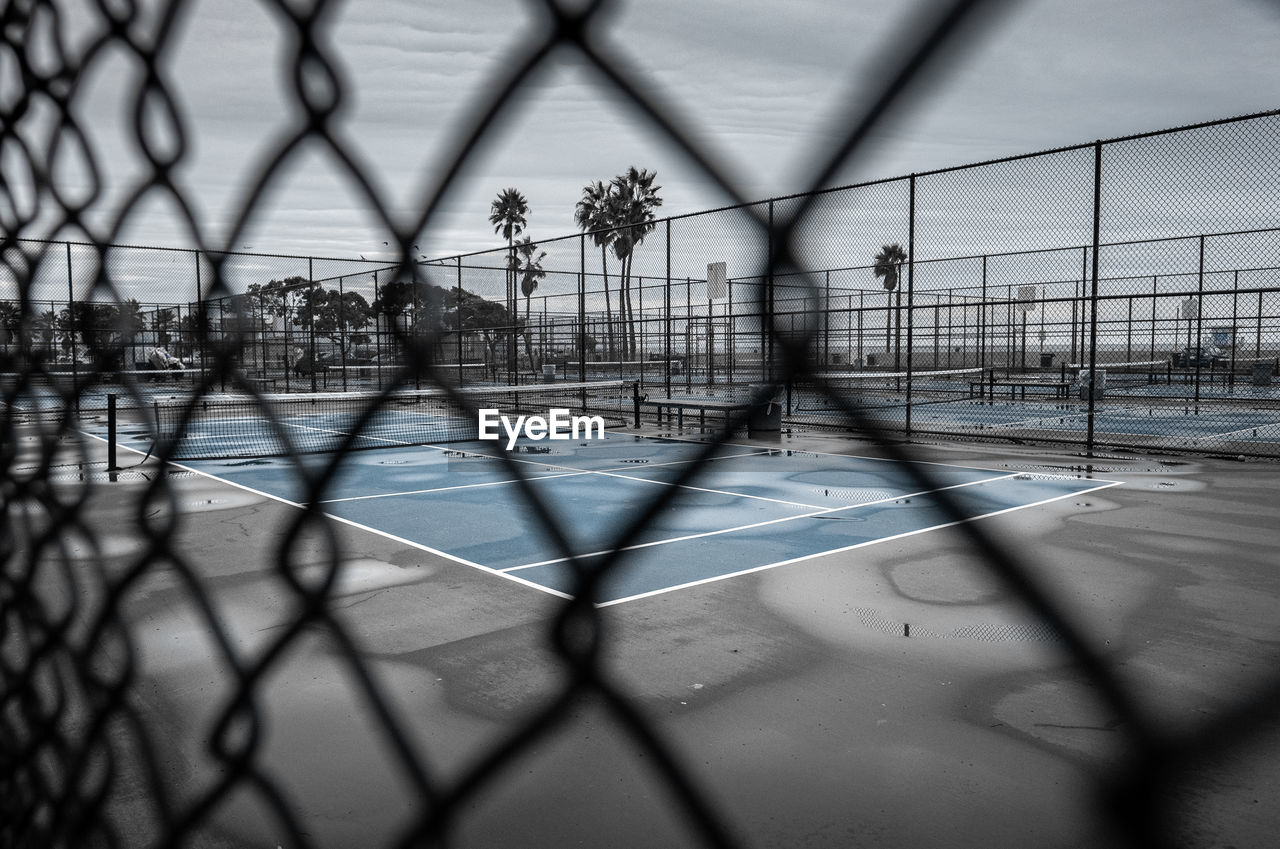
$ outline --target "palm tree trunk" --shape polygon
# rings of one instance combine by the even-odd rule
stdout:
[[[901,371],[901,287],[896,290],[895,326],[894,355],[895,371]]]
[[[609,286],[609,281],[607,269],[607,253],[606,246],[601,244],[604,287],[606,306],[606,319],[607,349],[609,358],[612,359],[614,352],[614,344],[613,321],[611,312],[611,308]]]
[[[518,306],[515,300],[515,279],[513,237],[511,233],[508,237],[509,249],[507,260],[507,287],[506,298],[507,316],[510,326],[508,334],[507,357],[508,379],[513,381],[517,368],[517,360],[518,356],[516,330]]]
[[[531,313],[530,309],[531,295],[526,295],[526,312],[524,330],[526,345],[526,351],[529,362],[531,373],[536,377],[537,370],[537,366],[534,360],[531,341],[532,333],[530,319]]]
[[[886,323],[886,362],[888,358],[888,355],[892,348],[893,291],[891,289],[887,294]]]
[[[635,359],[635,336],[634,313],[631,290],[631,276],[633,260],[633,253],[629,253],[626,259],[625,290],[625,337],[626,357],[629,361]]]

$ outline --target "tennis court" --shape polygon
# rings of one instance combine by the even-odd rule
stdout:
[[[317,507],[329,516],[548,593],[570,596],[578,582],[572,557],[585,569],[602,564],[628,523],[672,486],[679,490],[672,502],[640,531],[596,589],[595,602],[613,604],[925,532],[956,523],[940,501],[941,491],[956,499],[966,521],[1004,513],[1111,486],[1111,482],[938,464],[909,464],[879,459],[725,443],[690,481],[677,481],[704,448],[697,442],[614,431],[599,439],[552,443],[522,439],[504,462],[501,448],[493,441],[391,448],[348,455]],[[305,481],[288,458],[186,460],[185,467],[299,506],[306,496]],[[568,550],[559,549],[541,519],[529,509],[517,473],[546,507],[566,538]],[[314,470],[333,460],[330,455],[314,454],[305,458]],[[932,483],[922,488],[917,478],[922,471]]]

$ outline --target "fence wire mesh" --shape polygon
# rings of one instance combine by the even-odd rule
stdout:
[[[281,93],[307,119],[244,189],[242,227],[299,145],[313,141],[334,152],[401,253],[397,263],[244,253],[209,243],[173,171],[192,142],[181,129],[181,105],[158,68],[188,3],[86,6],[88,40],[72,48],[57,38],[73,24],[60,3],[6,3],[0,55],[22,84],[0,113],[5,168],[2,261],[5,534],[0,539],[0,844],[17,847],[241,845],[214,825],[229,814],[268,821],[284,846],[468,844],[507,777],[594,703],[652,773],[690,845],[756,846],[723,811],[714,774],[690,764],[682,741],[659,724],[606,662],[620,647],[594,598],[618,557],[595,569],[574,557],[563,521],[513,462],[527,511],[537,516],[575,570],[575,591],[520,628],[539,691],[491,740],[462,754],[395,701],[396,686],[372,667],[334,586],[351,577],[338,532],[320,510],[353,447],[310,463],[279,422],[283,394],[358,393],[357,431],[406,388],[438,390],[466,406],[460,387],[626,380],[639,396],[738,401],[780,398],[783,428],[850,431],[877,442],[889,458],[911,460],[914,435],[1074,444],[1272,457],[1280,455],[1280,230],[1280,114],[1274,113],[764,202],[742,198],[640,72],[611,52],[597,20],[607,4],[529,4],[548,25],[517,45],[508,76],[469,95],[470,119],[441,166],[449,178],[408,220],[398,220],[328,119],[352,89],[328,51],[326,4],[279,4],[291,86]],[[627,255],[616,251],[617,232],[594,230],[540,243],[545,273],[532,293],[521,293],[509,248],[427,260],[410,247],[499,115],[555,47],[599,69],[610,96],[631,103],[742,205],[655,221]],[[121,477],[79,433],[115,396],[135,422],[146,423],[157,400],[175,403],[187,428],[211,395],[241,396],[295,458],[299,509],[284,516],[261,554],[286,621],[249,640],[228,617],[242,563],[213,574],[182,542],[184,492],[170,473],[147,478],[125,551],[97,516]],[[968,545],[1062,643],[1121,729],[1115,757],[1096,776],[1098,831],[1127,846],[1182,846],[1175,791],[1209,757],[1248,743],[1272,724],[1280,680],[1269,670],[1232,709],[1176,734],[1160,725],[1043,580],[943,494],[941,502]],[[287,775],[301,768],[270,702],[303,683],[315,663],[349,681],[342,705],[366,718],[393,793],[383,831],[321,840]],[[68,197],[55,177],[65,156],[98,173],[94,131],[77,120],[74,100],[109,52],[138,63],[136,139],[151,170],[108,230],[92,229],[83,217],[93,197]],[[882,79],[875,106],[844,116],[844,136],[814,173],[814,186],[857,152],[869,129],[892,111],[989,3],[951,2],[920,16],[918,38]],[[163,676],[137,656],[141,630],[179,621],[211,660],[201,716],[165,718]],[[185,218],[197,247],[184,250],[117,245],[117,233],[147,191],[164,192]],[[608,546],[615,553],[641,540],[671,499],[646,503]],[[177,736],[204,741],[196,762],[175,757]],[[151,450],[160,462],[183,455],[177,440],[158,439]],[[332,740],[308,744],[338,758],[367,758]],[[709,279],[708,257],[726,263],[723,289]],[[911,465],[921,489],[936,484],[927,465]],[[53,127],[49,146],[31,143],[32,127]],[[725,435],[704,442],[699,459],[711,460]]]

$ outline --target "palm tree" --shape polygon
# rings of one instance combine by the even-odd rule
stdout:
[[[507,305],[508,313],[513,316],[516,314],[515,303],[515,279],[513,265],[515,261],[514,246],[514,238],[526,228],[529,208],[525,198],[516,188],[506,188],[500,192],[491,204],[490,223],[495,227],[495,232],[508,241]],[[509,369],[515,371],[515,352],[513,347],[509,353]]]
[[[899,342],[897,346],[893,346],[892,330],[896,313],[893,308],[895,291],[897,291],[898,305],[901,306],[901,292],[898,285],[901,277],[901,266],[909,258],[900,244],[894,243],[883,246],[873,259],[873,273],[877,278],[881,278],[888,295],[888,306],[886,316],[886,348],[894,347],[895,357],[895,371],[900,367],[900,315],[898,315]]]
[[[526,312],[524,326],[524,333],[527,353],[531,370],[536,372],[537,366],[534,361],[531,342],[531,333],[530,309],[531,297],[538,287],[538,281],[547,275],[541,264],[546,255],[546,251],[539,251],[536,244],[527,236],[513,245],[517,255],[513,272],[519,275],[521,280],[520,289],[526,300]]]
[[[606,325],[608,350],[611,357],[614,348],[614,344],[607,261],[607,249],[618,235],[614,228],[610,198],[610,187],[606,187],[602,181],[597,180],[584,187],[582,197],[575,207],[574,220],[578,227],[585,233],[590,233],[593,241],[601,250],[604,290],[606,305]]]
[[[661,187],[653,185],[657,173],[631,166],[611,182],[611,205],[614,221],[620,228],[614,241],[614,253],[623,263],[622,282],[625,299],[622,303],[627,329],[626,349],[629,357],[634,358],[636,354],[635,318],[631,295],[631,284],[634,250],[654,228],[654,209],[663,203],[657,192]]]

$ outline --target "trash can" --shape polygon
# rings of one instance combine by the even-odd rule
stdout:
[[[1269,362],[1252,364],[1251,369],[1252,386],[1270,386],[1272,382],[1273,365]]]
[[[749,386],[751,406],[748,415],[748,435],[753,438],[780,438],[782,410],[782,387],[764,384],[758,384]]]
[[[877,358],[875,354],[868,354],[866,358],[867,366],[872,368],[876,367],[877,363]]]
[[[556,376],[556,365],[552,363],[553,364],[544,364],[542,367],[542,383],[554,383]]]
[[[1090,377],[1090,369],[1081,369],[1078,376],[1079,399],[1089,401]],[[1097,378],[1093,385],[1093,401],[1099,401],[1104,398],[1106,383],[1106,370],[1100,368],[1097,372]]]
[[[1052,353],[1041,353],[1040,358],[1040,366],[1043,368],[1049,368],[1053,367],[1055,355]]]

